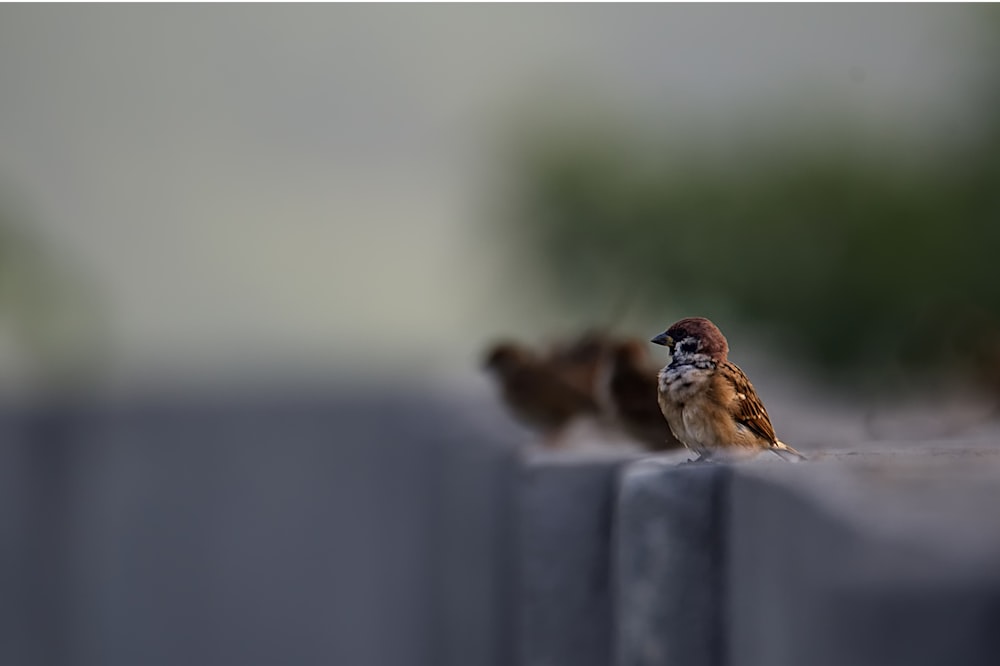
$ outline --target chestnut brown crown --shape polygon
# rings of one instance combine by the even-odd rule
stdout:
[[[707,355],[716,361],[726,361],[729,349],[726,338],[715,324],[706,318],[700,317],[691,317],[679,320],[672,325],[663,333],[653,338],[652,342],[669,347],[672,354],[690,355],[697,354]]]

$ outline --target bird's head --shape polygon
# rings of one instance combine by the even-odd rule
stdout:
[[[508,372],[531,362],[534,358],[532,351],[522,344],[510,341],[504,341],[495,344],[488,348],[483,358],[482,367],[489,372],[502,375]]]
[[[675,323],[662,333],[653,338],[652,343],[668,347],[673,357],[682,359],[698,356],[707,357],[715,361],[725,361],[728,354],[728,344],[725,337],[716,325],[706,318],[698,317],[684,318]]]
[[[645,345],[639,340],[629,338],[619,341],[614,347],[612,358],[616,364],[630,366],[638,368],[643,366],[646,362],[648,358],[648,354]]]

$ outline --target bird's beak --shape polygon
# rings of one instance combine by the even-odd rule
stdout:
[[[665,332],[658,335],[651,339],[652,343],[670,348],[672,348],[674,344],[674,339]]]

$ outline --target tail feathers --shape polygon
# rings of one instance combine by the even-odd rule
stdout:
[[[788,461],[800,461],[809,460],[806,456],[781,441],[777,441],[769,450],[782,459]]]

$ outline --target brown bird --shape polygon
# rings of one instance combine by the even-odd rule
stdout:
[[[484,362],[485,369],[494,376],[500,386],[502,399],[514,417],[524,424],[541,432],[547,446],[554,447],[558,445],[560,436],[567,425],[576,418],[582,416],[596,416],[599,411],[598,405],[589,392],[564,379],[551,361],[540,357],[527,347],[513,342],[502,342],[488,349]]]
[[[567,342],[561,342],[552,346],[549,356],[551,366],[563,380],[594,397],[598,390],[599,381],[611,351],[616,344],[616,340],[607,334],[595,329],[589,329],[578,337]]]
[[[672,431],[685,446],[699,456],[698,461],[717,457],[739,458],[752,456],[766,449],[780,456],[788,455],[804,458],[800,453],[778,440],[765,408],[749,380],[740,368],[728,360],[728,343],[721,331],[708,318],[683,318],[650,341],[670,348],[671,362],[660,371],[658,378],[658,399],[660,408]]]
[[[635,339],[623,339],[614,344],[608,359],[606,397],[609,409],[621,430],[648,449],[654,451],[678,449],[684,446],[673,434],[659,406],[657,397],[658,369],[652,362],[643,343]]]

